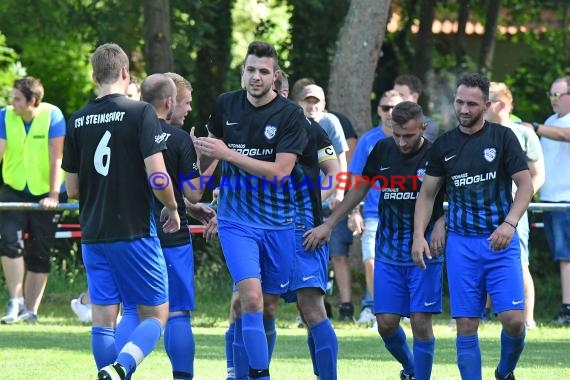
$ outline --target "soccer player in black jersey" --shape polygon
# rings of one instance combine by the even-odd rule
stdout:
[[[223,161],[218,210],[219,236],[226,262],[239,293],[242,318],[236,318],[236,334],[241,330],[250,368],[249,373],[250,378],[269,379],[269,361],[267,343],[263,325],[263,299],[276,298],[287,290],[290,280],[289,276],[295,252],[295,245],[293,193],[287,182],[297,158],[306,146],[306,133],[302,125],[306,122],[301,109],[273,91],[273,85],[279,73],[277,55],[272,45],[261,42],[254,42],[249,45],[243,69],[242,80],[246,90],[222,94],[218,98],[208,123],[209,137],[198,138],[195,142],[202,166],[208,167],[210,163],[206,158]]]
[[[93,306],[92,348],[100,380],[124,379],[154,349],[168,317],[168,303],[166,266],[156,231],[157,227],[153,213],[154,195],[166,206],[168,217],[162,228],[166,232],[177,232],[181,226],[170,178],[164,173],[159,181],[153,181],[153,173],[166,172],[162,152],[165,148],[165,137],[153,109],[149,104],[128,99],[124,94],[129,83],[129,61],[124,51],[117,44],[105,44],[98,47],[91,58],[94,80],[100,88],[99,97],[72,115],[67,126],[62,167],[67,173],[68,195],[79,199],[83,258],[87,271],[89,290]],[[121,301],[137,305],[141,322],[133,332],[130,341],[117,353],[114,342],[115,325]],[[149,182],[159,185],[151,189]]]
[[[174,120],[182,120],[189,109],[188,104],[182,105],[184,111],[179,111],[177,119],[172,117],[178,105],[177,89],[171,76],[175,73],[151,75],[144,80],[141,87],[141,99],[153,106],[160,121],[167,147],[163,153],[168,174],[172,180],[182,228],[176,233],[167,234],[158,229],[158,235],[168,269],[169,316],[164,333],[164,345],[172,366],[173,378],[179,380],[188,380],[193,378],[195,345],[191,325],[190,312],[195,309],[194,290],[194,269],[193,252],[186,214],[185,198],[191,202],[199,202],[203,192],[199,182],[199,173],[196,154],[190,135],[181,129],[167,123],[165,119]],[[116,346],[121,347],[127,343],[131,332],[139,322],[136,306],[123,303],[123,315],[117,327],[116,338]],[[162,206],[158,201],[154,211],[155,218],[159,220]],[[201,211],[198,204],[193,210],[213,216],[214,212]],[[189,94],[183,93],[179,98],[187,99]],[[199,215],[197,219],[203,219],[205,215]],[[188,91],[182,86],[181,91]]]
[[[358,205],[373,186],[381,191],[381,200],[378,205],[379,227],[376,237],[374,284],[374,306],[379,332],[388,350],[402,364],[401,379],[430,379],[435,343],[432,327],[432,314],[441,312],[442,256],[429,260],[425,271],[414,264],[411,254],[414,204],[423,179],[429,149],[432,144],[422,137],[426,127],[421,106],[411,101],[404,101],[395,106],[392,112],[392,137],[379,140],[369,154],[361,176],[353,179],[353,186],[345,196],[344,200],[322,225],[305,234],[305,243],[308,248],[316,247],[329,239],[333,226]],[[443,216],[443,195],[439,194],[427,235],[436,249],[440,249],[445,243],[445,228]],[[413,355],[409,348],[404,331],[399,324],[402,316],[410,316],[414,338]]]
[[[305,250],[303,246],[303,235],[307,231],[323,222],[322,201],[337,191],[336,177],[341,169],[332,143],[325,131],[316,121],[308,118],[305,126],[308,138],[307,145],[293,170],[293,188],[295,192],[293,199],[296,208],[295,223],[296,246],[295,259],[288,293],[281,296],[288,302],[296,302],[302,318],[308,329],[308,337],[307,341],[313,365],[313,371],[318,378],[332,380],[337,378],[337,367],[338,345],[336,334],[326,312],[324,301],[328,277],[327,273],[329,258],[328,246],[321,246],[313,250]],[[266,313],[268,308],[266,303]]]
[[[459,370],[463,379],[472,380],[482,379],[481,356],[477,332],[487,293],[491,295],[494,311],[498,313],[503,329],[501,336],[501,356],[495,375],[497,379],[514,379],[514,370],[525,345],[524,300],[519,240],[515,230],[533,195],[533,188],[529,171],[521,146],[511,129],[485,121],[484,114],[490,105],[489,96],[489,81],[481,74],[467,74],[458,79],[454,103],[454,108],[460,125],[437,139],[430,153],[425,179],[415,208],[413,254],[415,262],[424,267],[424,256],[431,258],[431,253],[423,235],[431,215],[432,205],[436,194],[444,185],[449,201],[447,216],[448,235],[446,253],[448,279],[452,317],[457,320],[457,357]],[[513,200],[512,181],[518,186]]]

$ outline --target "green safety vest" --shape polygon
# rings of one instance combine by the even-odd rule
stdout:
[[[23,191],[27,185],[31,194],[38,195],[49,193],[50,189],[50,178],[49,141],[50,115],[54,106],[48,103],[41,103],[38,107],[39,112],[33,119],[28,134],[26,134],[24,123],[21,117],[15,114],[12,106],[6,107],[5,119],[6,131],[6,145],[3,160],[3,166],[2,173],[4,182],[15,190]]]

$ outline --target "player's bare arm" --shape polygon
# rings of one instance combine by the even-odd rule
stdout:
[[[336,190],[338,182],[337,179],[337,174],[341,171],[340,166],[338,161],[335,156],[335,159],[328,159],[319,163],[319,167],[324,174],[321,184],[321,198],[322,200],[326,199],[333,194]]]
[[[65,172],[66,178],[66,187],[68,198],[78,200],[79,198],[79,180],[78,173],[75,173]]]
[[[319,246],[329,241],[331,232],[338,222],[356,207],[364,198],[372,186],[369,182],[350,189],[342,201],[324,223],[308,231],[304,235],[304,247],[308,250],[313,250]]]
[[[429,245],[431,253],[436,257],[444,253],[445,249],[446,239],[446,234],[445,215],[443,215],[435,221],[431,234],[430,239]]]
[[[195,135],[195,127],[192,127],[190,131],[190,136],[196,150],[198,158],[199,167],[201,175],[207,176],[211,176],[215,170],[218,164],[218,160],[206,156],[202,156],[200,151],[197,149],[196,144],[197,137]],[[216,136],[209,132],[208,137],[212,138],[216,138]]]
[[[172,186],[172,181],[168,177],[168,182],[164,189],[158,189],[153,186],[153,192],[157,198],[165,207],[168,213],[168,217],[163,226],[164,232],[170,233],[178,231],[180,228],[180,220],[177,209],[177,205]],[[147,175],[159,172],[167,176],[168,176],[165,166],[162,152],[158,152],[144,159]]]
[[[533,188],[535,195],[544,183],[545,179],[545,173],[544,160],[542,158],[536,161],[527,161],[531,178]]]
[[[279,181],[285,177],[290,175],[294,165],[297,159],[297,155],[293,153],[277,153],[276,158],[274,162],[268,161],[263,161],[252,158],[237,152],[229,148],[223,141],[216,138],[206,137],[197,138],[196,147],[201,154],[214,159],[226,161],[240,168],[253,175],[261,177],[275,177]]]
[[[491,248],[496,251],[504,249],[508,246],[516,229],[517,224],[524,213],[526,211],[534,193],[532,182],[529,170],[522,170],[512,175],[512,178],[517,187],[513,201],[509,212],[505,218],[504,222],[499,225],[491,235],[488,240],[490,241]]]
[[[415,206],[414,219],[414,229],[412,251],[412,257],[414,262],[423,269],[425,269],[424,255],[431,260],[432,257],[429,246],[425,238],[425,232],[430,221],[436,196],[444,182],[444,178],[425,175]]]

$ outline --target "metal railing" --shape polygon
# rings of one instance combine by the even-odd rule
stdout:
[[[79,210],[79,203],[60,203],[57,207],[50,209],[42,208],[39,203],[27,202],[0,202],[0,211],[14,210],[29,211],[52,211]],[[538,202],[536,203],[530,203],[528,210],[532,212],[540,213],[546,211],[570,211],[570,203],[550,203]],[[68,224],[58,224],[58,231],[56,231],[56,238],[81,238],[80,224],[74,223]],[[200,225],[189,225],[189,229],[192,234],[199,234],[204,232],[204,226]],[[543,228],[543,223],[539,222],[531,223],[532,228]],[[324,202],[323,207],[328,208],[328,203]],[[444,208],[447,209],[448,204],[444,201]]]

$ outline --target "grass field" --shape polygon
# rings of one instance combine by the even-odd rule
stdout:
[[[50,277],[42,305],[39,312],[40,325],[0,325],[0,351],[1,379],[14,380],[39,379],[43,380],[94,379],[96,374],[94,362],[90,352],[90,327],[79,323],[69,307],[69,300],[85,289],[85,280],[82,275],[65,276],[55,270]],[[227,326],[227,311],[231,288],[229,276],[224,270],[214,275],[197,278],[197,310],[192,318],[196,343],[195,378],[199,380],[225,380],[224,332]],[[397,379],[401,368],[388,353],[376,332],[364,327],[333,322],[339,339],[339,380],[366,380]],[[570,379],[570,327],[561,327],[540,323],[540,328],[527,332],[527,345],[516,372],[517,379],[545,380],[550,379]],[[293,322],[296,315],[294,306],[281,304],[278,314],[278,338],[270,370],[273,379],[295,380],[314,379],[306,342],[305,330],[296,327]],[[435,319],[436,355],[432,376],[434,380],[460,379],[456,364],[455,331],[448,327],[448,315],[443,314]],[[481,325],[480,340],[483,357],[483,379],[494,379],[493,372],[499,358],[500,344],[500,325],[496,323]],[[170,365],[161,341],[156,349],[142,364],[133,378],[151,380],[170,379]],[[559,282],[546,285],[543,281],[538,289],[536,314],[539,322],[549,321],[556,310]],[[0,313],[6,301],[4,292],[0,292]],[[403,325],[410,342],[412,337],[409,325]],[[444,311],[449,309],[444,296]],[[0,289],[6,288],[0,277]],[[333,296],[332,303],[338,302]]]
[[[95,369],[90,350],[90,327],[76,323],[66,305],[47,304],[40,325],[19,324],[0,327],[0,362],[2,366],[2,379],[18,380],[31,379],[95,379]],[[388,354],[375,330],[354,325],[336,324],[336,329],[339,341],[339,379],[361,380],[397,379],[400,367]],[[528,332],[526,348],[516,373],[518,379],[570,379],[570,329],[551,326],[543,326]],[[278,325],[278,338],[270,370],[274,379],[313,379],[304,330],[296,327],[283,318]],[[209,327],[195,327],[196,353],[195,367],[196,379],[225,379],[224,337],[225,325],[221,320],[214,322],[197,314],[196,325]],[[437,321],[435,329],[437,340],[433,379],[459,379],[455,353],[455,332],[447,326],[447,320],[442,318]],[[496,323],[482,325],[480,332],[481,347],[483,354],[483,379],[493,379],[493,372],[498,360],[500,347],[499,339],[500,325]],[[155,352],[144,361],[135,375],[134,379],[170,379],[170,366],[161,342]],[[411,337],[409,326],[405,326],[407,336]],[[291,310],[285,309],[284,314],[289,316]]]

